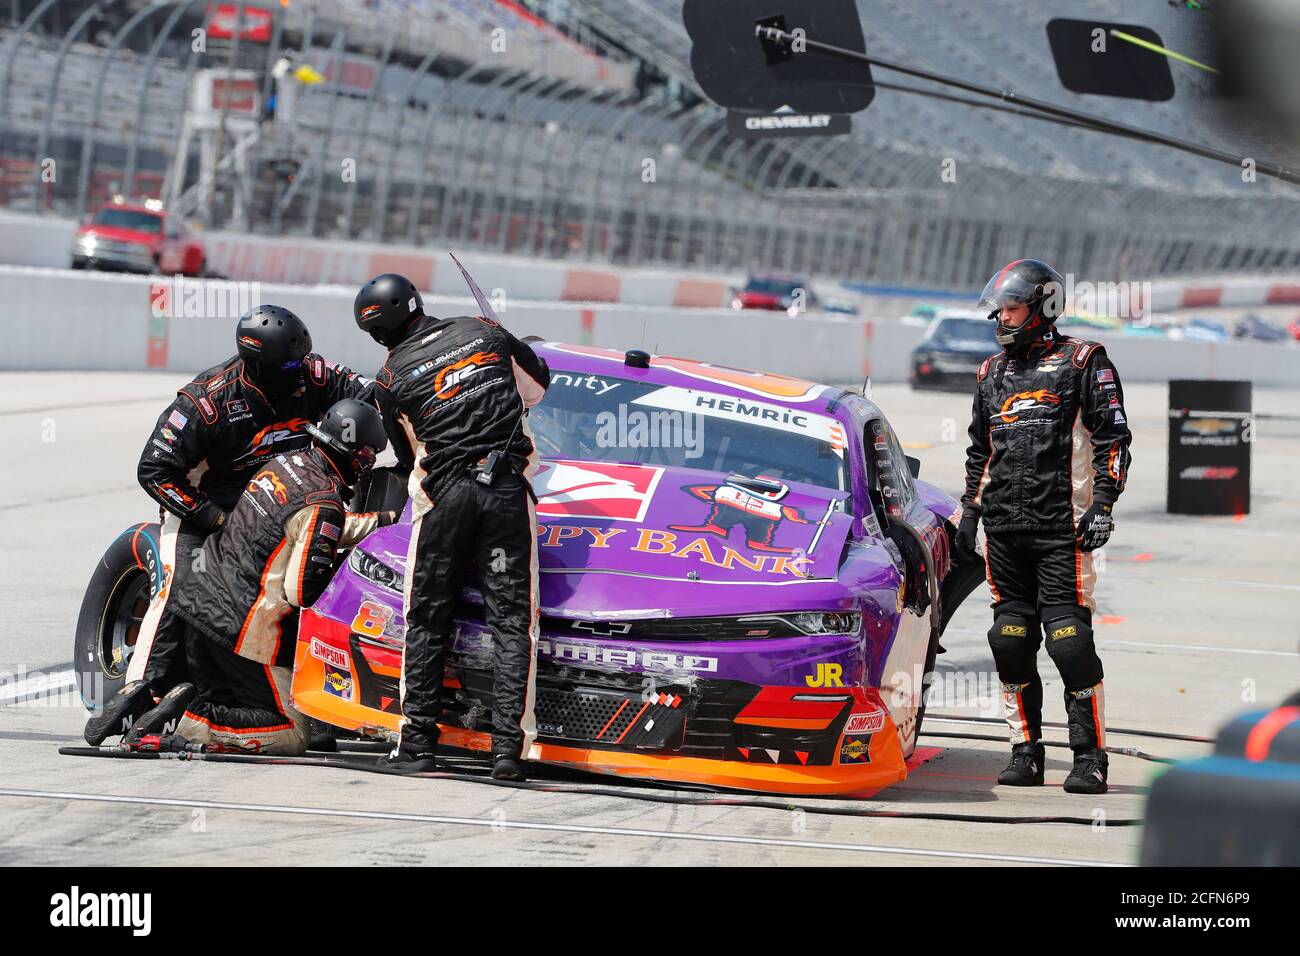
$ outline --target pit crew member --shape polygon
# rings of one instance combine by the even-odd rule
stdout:
[[[400,275],[384,274],[363,285],[356,298],[353,313],[359,327],[391,351],[376,377],[376,399],[401,467],[412,467],[409,489],[413,503],[413,525],[405,579],[404,611],[406,624],[399,743],[387,759],[393,770],[417,772],[434,769],[445,651],[451,635],[452,614],[471,563],[475,564],[488,624],[494,633],[493,777],[521,781],[525,776],[523,761],[536,734],[533,710],[539,605],[534,501],[528,479],[536,467],[536,453],[525,420],[525,410],[541,400],[549,383],[549,371],[533,350],[492,319],[479,316],[440,318],[426,315],[416,286]]]
[[[396,512],[349,514],[343,502],[358,479],[368,472],[388,440],[378,413],[369,403],[348,397],[333,405],[317,424],[305,428],[312,445],[304,449],[279,453],[264,461],[247,482],[220,532],[205,538],[189,575],[173,587],[172,610],[186,626],[184,642],[192,683],[179,683],[152,709],[139,718],[126,737],[127,746],[140,746],[150,735],[163,735],[169,722],[178,721],[175,734],[189,744],[216,749],[294,756],[305,752],[309,740],[307,719],[292,707],[289,696],[299,608],[313,604],[332,578],[337,549],[351,546],[375,528],[396,521]]]
[[[311,335],[299,316],[278,305],[259,305],[239,318],[235,333],[237,355],[201,373],[179,390],[174,401],[162,412],[142,452],[137,476],[145,491],[161,505],[161,580],[143,622],[128,668],[126,684],[85,727],[85,739],[95,747],[111,736],[125,733],[133,721],[174,685],[187,679],[185,654],[181,649],[182,626],[168,611],[170,593],[186,578],[193,556],[211,530],[219,529],[253,474],[278,453],[306,449],[311,440],[305,429],[337,401],[349,397],[369,398],[372,383],[344,367],[332,364],[311,351]]]
[[[1107,791],[1103,671],[1093,640],[1093,551],[1105,545],[1113,529],[1112,510],[1128,478],[1131,440],[1118,373],[1100,344],[1064,336],[1053,327],[1063,308],[1062,276],[1042,261],[1022,258],[999,270],[986,284],[979,305],[996,324],[1002,352],[985,360],[978,373],[969,436],[963,511],[956,542],[958,552],[973,552],[977,523],[982,519],[986,537],[986,567],[995,616],[988,636],[1000,679],[1012,746],[1011,762],[999,777],[999,784],[1022,786],[1043,784],[1045,751],[1041,742],[1042,685],[1035,661],[1042,639],[1063,680],[1073,767],[1063,786],[1068,792],[1096,794]]]

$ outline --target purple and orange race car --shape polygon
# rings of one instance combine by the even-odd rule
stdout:
[[[700,785],[782,793],[863,794],[904,779],[923,715],[922,691],[948,617],[983,577],[980,563],[949,561],[957,502],[920,480],[880,409],[860,395],[796,379],[679,359],[552,343],[536,346],[552,368],[552,386],[528,419],[542,461],[536,478],[542,606],[533,760],[581,770]],[[374,533],[353,550],[315,606],[302,612],[292,694],[296,707],[318,721],[364,735],[388,736],[399,726],[403,588],[410,508],[402,522]],[[472,577],[459,608],[445,678],[443,744],[474,750],[489,748],[493,642]],[[370,496],[364,507],[393,507],[406,492],[394,479],[386,502]]]

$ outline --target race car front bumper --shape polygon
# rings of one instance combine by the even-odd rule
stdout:
[[[538,672],[535,714],[539,736],[527,756],[533,761],[624,777],[783,794],[868,794],[906,779],[907,771],[895,724],[876,689],[859,687],[760,686],[746,682],[612,673],[568,666]],[[400,722],[400,650],[365,641],[345,625],[307,609],[301,615],[291,697],[294,706],[306,715],[330,725],[372,736],[393,736]],[[486,752],[490,747],[491,671],[456,659],[453,653],[444,682],[443,745]]]

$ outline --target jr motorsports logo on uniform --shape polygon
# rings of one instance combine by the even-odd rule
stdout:
[[[130,928],[134,936],[149,936],[151,931],[152,898],[150,893],[104,893],[83,892],[74,884],[67,893],[56,893],[51,898],[50,925],[59,928]]]

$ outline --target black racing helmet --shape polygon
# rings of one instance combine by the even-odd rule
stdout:
[[[304,358],[312,349],[311,335],[304,322],[290,310],[276,305],[261,305],[247,311],[238,321],[236,335],[237,353],[247,363],[279,370],[298,368]]]
[[[1057,271],[1042,261],[1033,259],[1020,259],[1007,264],[990,278],[981,295],[977,309],[986,312],[989,319],[998,322],[997,339],[1004,349],[1015,349],[1046,335],[1064,311],[1065,282]],[[1023,325],[1015,329],[1004,326],[999,315],[1001,308],[1010,304],[1025,304],[1030,308],[1029,316]]]
[[[387,446],[388,438],[381,418],[374,406],[355,398],[345,398],[331,406],[317,424],[307,426],[307,430],[324,453],[339,470],[347,484],[351,485],[371,470],[379,453]]]
[[[361,287],[354,302],[354,318],[359,328],[388,349],[401,342],[408,326],[415,320],[423,316],[423,303],[419,292],[413,282],[401,275],[389,273],[377,276]]]

